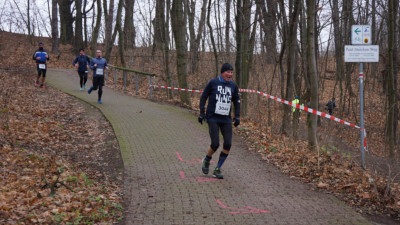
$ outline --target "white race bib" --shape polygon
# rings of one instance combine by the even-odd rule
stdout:
[[[38,68],[41,69],[46,69],[46,64],[38,64]]]
[[[224,115],[229,115],[230,110],[231,106],[231,103],[228,103],[218,102],[216,103],[215,114]]]
[[[98,68],[97,70],[96,68],[96,75],[103,75],[103,69]]]

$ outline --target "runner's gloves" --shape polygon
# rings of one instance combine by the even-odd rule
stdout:
[[[240,124],[240,119],[238,118],[234,118],[233,120],[235,128],[236,127]]]
[[[205,115],[201,114],[198,118],[198,122],[202,125],[203,124],[203,120],[205,120]]]
[[[202,126],[204,119],[205,121],[205,115],[201,115],[203,114],[199,115],[198,120],[198,121]],[[238,118],[234,118],[232,121],[234,122],[234,126],[237,127],[240,123],[240,119]]]

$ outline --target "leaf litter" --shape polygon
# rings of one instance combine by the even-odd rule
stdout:
[[[87,107],[73,98],[52,88],[39,89],[33,86],[34,75],[27,71],[19,73],[0,71],[0,184],[0,224],[46,224],[53,223],[72,224],[95,223],[118,223],[122,218],[123,212],[121,188],[123,168],[115,167],[121,163],[118,145],[111,126],[103,117],[88,115]]]

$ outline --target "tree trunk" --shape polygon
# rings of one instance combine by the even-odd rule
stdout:
[[[85,47],[89,46],[88,45],[88,38],[87,23],[87,15],[88,11],[87,13],[86,10],[87,0],[84,0],[83,4],[84,8],[84,12],[85,12],[83,16],[84,20],[83,22],[84,24],[84,37]]]
[[[165,70],[167,82],[167,86],[172,86],[172,79],[170,73],[170,60],[169,55],[170,51],[170,35],[169,37],[170,31],[169,27],[170,15],[170,10],[171,2],[172,1],[168,0],[166,2],[166,16],[165,20],[163,15],[163,27],[164,31],[163,36],[164,50],[165,66]],[[173,98],[173,94],[172,90],[168,89],[167,88],[169,100]]]
[[[117,12],[116,25],[115,27],[116,31],[114,32],[118,32],[118,52],[120,60],[122,67],[126,67],[126,64],[124,56],[124,38],[125,36],[122,27],[122,19],[121,21],[122,14],[122,10],[124,2],[123,1],[125,0],[119,0],[119,3]],[[115,41],[115,36],[114,39]],[[114,35],[116,35],[115,33]]]
[[[52,18],[51,22],[52,38],[52,53],[59,53],[59,49],[58,24],[58,11],[57,0],[52,0]]]
[[[198,28],[196,36],[194,23],[195,15],[195,1],[191,1],[189,17],[189,22],[190,40],[190,44],[191,64],[191,73],[193,73],[197,71],[198,60],[199,56],[199,48],[200,44],[201,36],[202,35],[205,23],[206,13],[207,0],[203,0]]]
[[[294,87],[295,69],[297,66],[296,56],[297,48],[297,33],[298,21],[300,10],[300,5],[301,1],[296,1],[293,6],[289,6],[289,8],[293,8],[293,12],[292,10],[289,17],[290,23],[289,21],[288,40],[288,49],[287,70],[288,72],[286,84],[286,99],[294,99]],[[284,109],[284,114],[282,122],[282,133],[289,134],[290,126],[292,107],[286,106]]]
[[[61,31],[60,37],[62,45],[63,44],[71,43],[74,39],[73,34],[74,34],[73,29],[73,25],[74,19],[71,11],[71,7],[72,1],[70,0],[58,0],[60,17]]]
[[[388,104],[386,124],[386,129],[387,131],[385,147],[391,158],[393,158],[395,153],[394,148],[396,144],[396,135],[398,106],[397,99],[397,77],[396,79],[397,71],[396,67],[397,61],[396,55],[397,51],[396,42],[396,18],[397,13],[398,1],[394,0],[389,0],[388,3],[388,65],[387,84],[388,94],[387,96],[388,100]]]
[[[165,4],[165,0],[158,0],[160,1],[156,1],[156,5],[155,9],[156,11],[154,20],[152,21],[153,25],[154,32],[153,39],[153,45],[152,52],[153,56],[156,50],[156,49],[160,49],[163,48],[163,37],[165,34],[165,28],[162,26],[166,23],[164,22],[165,18],[165,14],[164,12]]]
[[[101,23],[102,8],[101,7],[101,0],[97,0],[97,14],[96,23],[93,31],[91,45],[91,52],[93,57],[95,57],[96,48],[97,46],[97,42],[99,34],[99,31]]]
[[[123,31],[124,35],[123,39],[124,37],[125,48],[131,49],[132,48],[135,46],[135,40],[136,34],[134,26],[133,17],[133,10],[135,1],[133,0],[125,0],[125,16],[124,29]]]
[[[311,99],[310,106],[314,109],[318,109],[318,78],[316,61],[315,46],[315,30],[314,25],[315,27],[316,8],[316,4],[315,0],[306,0],[307,6],[307,44],[308,42],[307,50],[308,72],[308,76],[310,80],[311,88]],[[308,138],[309,148],[312,150],[316,150],[318,144],[317,141],[317,115],[313,114],[308,114],[307,122],[308,130]]]
[[[208,5],[207,21],[208,29],[209,27],[209,32],[213,49],[215,61],[215,74],[217,77],[218,73],[218,55],[216,47],[214,38],[213,31],[210,21],[211,5],[211,0],[209,0]]]
[[[377,37],[379,37],[375,34],[377,33],[376,29],[376,0],[372,0],[372,7],[371,5],[372,10],[371,15],[371,31],[373,45],[377,43]],[[371,76],[372,80],[373,78],[373,83],[372,90],[375,90],[375,84],[377,72],[377,63],[372,63]]]
[[[275,1],[267,1],[267,8],[265,5],[265,1],[261,0],[257,0],[257,7],[259,7],[262,12],[263,19],[264,23],[261,26],[265,36],[261,41],[263,42],[263,46],[264,46],[267,53],[267,62],[269,63],[273,63],[275,62],[275,58],[277,54],[277,45],[276,38],[277,20],[276,16],[277,10],[277,2]]]
[[[113,22],[114,4],[114,0],[110,0],[109,10],[107,14],[107,2],[108,1],[104,0],[104,12],[106,26],[105,33],[105,58],[109,63],[111,56],[113,44],[112,39],[112,26]]]
[[[30,0],[27,0],[27,22],[28,36],[31,43],[32,43],[32,39],[33,33],[31,33],[31,26],[30,11],[30,7],[31,5]]]
[[[155,24],[154,29],[157,30],[157,35],[155,35],[155,39],[157,39],[156,45],[162,48],[164,69],[167,83],[166,86],[172,86],[172,82],[170,74],[170,63],[169,34],[169,19],[170,1],[165,2],[165,0],[159,0],[156,7],[156,20]],[[169,99],[173,99],[173,93],[169,88],[166,91]],[[168,13],[165,16],[165,10]],[[158,6],[158,12],[157,10]]]
[[[230,40],[230,22],[231,24],[230,18],[230,14],[231,4],[232,0],[227,0],[226,3],[226,13],[225,30],[225,49],[227,54],[231,53],[230,52],[231,47]]]
[[[344,47],[343,42],[342,31],[340,25],[339,11],[339,7],[338,0],[333,0],[332,3],[332,14],[334,33],[335,52],[336,66],[336,81],[339,82],[340,94],[340,96],[343,96],[343,84],[342,86],[343,79],[343,75],[344,71],[343,70],[344,66],[343,55],[343,49]],[[335,95],[335,88],[333,94],[332,92],[332,97],[336,96]]]
[[[79,49],[84,47],[83,44],[82,24],[82,0],[75,0],[76,11],[75,28],[74,51],[75,50],[76,53],[79,53]]]
[[[184,20],[183,4],[182,0],[173,0],[172,3],[171,16],[171,20],[172,28],[174,36],[177,55],[176,62],[177,60],[177,71],[179,87],[184,88],[188,88],[187,81],[187,55],[186,32],[186,24]],[[181,91],[180,94],[180,98],[182,103],[187,105],[191,105],[190,98],[188,93]]]
[[[252,0],[239,0],[236,7],[237,11],[235,21],[236,19],[236,37],[237,51],[235,65],[236,82],[238,83],[239,88],[244,88],[245,90],[248,86],[250,72],[252,61],[253,52],[257,22],[259,14],[259,7],[256,12],[252,33],[251,30],[251,14]],[[246,116],[248,103],[247,100],[247,94],[243,92],[241,100],[241,112],[243,116]]]

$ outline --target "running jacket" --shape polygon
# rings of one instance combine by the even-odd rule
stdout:
[[[239,92],[238,88],[235,83],[231,81],[227,82],[220,75],[218,78],[214,78],[208,83],[201,96],[200,101],[200,115],[204,115],[206,115],[207,122],[212,122],[231,123],[231,105],[233,102],[235,109],[235,118],[240,118],[240,101]],[[205,105],[208,98],[208,102],[207,109],[205,114]]]
[[[86,67],[90,62],[90,60],[88,56],[86,55],[79,55],[79,57],[78,55],[74,61],[73,62],[74,67],[78,61],[79,64],[78,69],[78,71],[87,71],[87,67]]]
[[[35,59],[36,61],[36,63],[39,64],[46,64],[46,60],[48,60],[51,58],[46,59],[46,57],[44,56],[48,55],[45,49],[44,48],[42,49],[38,48],[40,49],[37,49],[34,53],[32,57],[34,61]],[[40,60],[36,60],[37,57],[41,57],[41,59]]]
[[[107,68],[107,63],[106,59],[102,58],[93,58],[90,62],[90,67],[93,71],[93,77],[102,76],[104,76],[105,70],[106,66]],[[97,69],[101,69],[103,70],[103,74],[97,74]],[[97,64],[97,67],[94,66],[94,64]]]

